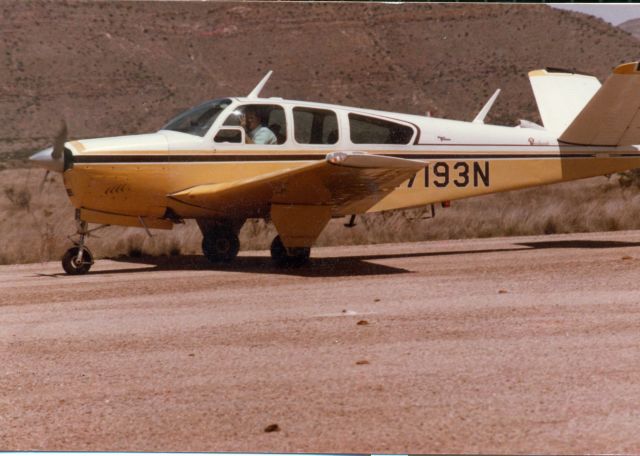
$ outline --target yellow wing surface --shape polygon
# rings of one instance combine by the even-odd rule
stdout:
[[[200,207],[228,215],[230,211],[243,212],[248,209],[252,212],[263,207],[268,210],[271,204],[306,205],[330,206],[334,216],[365,212],[369,208],[418,171],[426,166],[426,162],[385,156],[354,152],[335,152],[327,155],[322,161],[289,168],[247,179],[223,183],[199,185],[169,195],[169,197],[183,203]]]
[[[324,160],[285,169],[252,178],[224,183],[198,185],[169,195],[173,199],[182,203],[208,209],[221,216],[238,216],[244,214],[269,214],[287,247],[310,245],[332,216],[363,213],[405,181],[426,166],[426,162],[357,152],[334,152],[327,155]]]
[[[559,138],[559,140],[570,144],[601,146],[624,146],[640,144],[640,62],[633,62],[618,66]]]

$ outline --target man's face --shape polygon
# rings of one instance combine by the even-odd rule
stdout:
[[[258,117],[255,113],[251,112],[249,112],[245,114],[245,125],[246,125],[248,129],[252,130],[259,126],[260,121]]]

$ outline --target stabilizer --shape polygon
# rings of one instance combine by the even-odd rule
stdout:
[[[620,65],[613,72],[598,91],[566,129],[558,139],[563,142],[580,145],[605,146],[623,146],[640,144],[640,63],[634,62]]]
[[[593,76],[587,75],[559,69],[548,68],[543,70],[537,70],[529,72],[530,81],[544,127],[559,137],[567,128],[600,88],[602,84]]]

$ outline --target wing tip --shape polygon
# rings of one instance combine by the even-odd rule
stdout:
[[[631,74],[640,73],[640,62],[636,61],[634,62],[630,62],[619,65],[613,70],[613,74]]]
[[[544,76],[554,75],[555,76],[564,76],[562,75],[571,76],[575,76],[596,77],[591,74],[571,69],[567,69],[552,67],[547,67],[543,69],[532,70],[528,74],[529,77]]]
[[[528,72],[528,76],[531,77],[540,76],[544,76],[548,74],[546,70],[544,69],[539,69],[537,70],[533,70]]]

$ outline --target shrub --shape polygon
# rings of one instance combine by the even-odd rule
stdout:
[[[24,210],[29,210],[30,206],[31,198],[31,194],[29,190],[25,188],[17,189],[12,186],[10,187],[5,187],[4,190],[5,195],[13,205],[19,209]]]
[[[627,188],[633,185],[640,188],[640,169],[633,169],[625,172],[617,173],[618,179],[618,183],[621,188]]]

